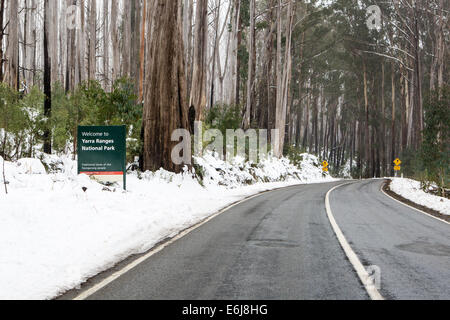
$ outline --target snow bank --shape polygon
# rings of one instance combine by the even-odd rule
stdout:
[[[392,191],[411,201],[415,203],[435,210],[441,213],[446,215],[450,215],[450,200],[446,198],[440,197],[424,192],[420,187],[420,182],[415,180],[398,178],[393,178],[390,188]]]
[[[128,193],[114,188],[106,188],[83,175],[76,176],[76,163],[68,157],[47,157],[43,159],[50,174],[42,174],[42,167],[36,161],[22,160],[17,163],[5,162],[9,193],[5,195],[0,188],[0,299],[49,299],[77,286],[93,276],[131,255],[145,252],[162,240],[171,237],[234,202],[263,191],[295,184],[332,181],[328,175],[323,177],[317,158],[305,154],[300,168],[293,167],[287,160],[267,160],[257,166],[240,162],[229,164],[207,155],[199,160],[203,177],[203,187],[193,173],[188,171],[181,174],[175,174],[162,170],[140,174],[134,173],[128,175]]]
[[[23,158],[25,159],[20,159],[17,163],[18,168],[21,173],[24,174],[45,174],[46,172],[45,168],[41,161],[39,159]]]
[[[196,162],[201,168],[203,178],[202,182],[206,185],[220,185],[232,188],[253,184],[260,183],[287,181],[293,180],[308,183],[322,181],[324,177],[318,158],[309,154],[301,154],[303,160],[299,167],[291,164],[289,160],[285,158],[279,159],[271,158],[262,160],[260,163],[256,164],[249,162],[245,162],[244,159],[237,158],[231,163],[218,159],[211,153],[207,153],[201,158],[196,158]],[[330,177],[327,172],[326,177]]]

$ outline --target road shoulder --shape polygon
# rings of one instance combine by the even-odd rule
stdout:
[[[383,184],[382,189],[383,192],[395,200],[424,213],[440,220],[447,223],[450,223],[450,216],[446,215],[443,214],[438,211],[435,210],[416,203],[408,199],[407,199],[391,190],[390,185],[393,181],[389,179]]]

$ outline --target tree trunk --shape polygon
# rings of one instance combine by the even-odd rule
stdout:
[[[396,158],[396,100],[395,75],[394,68],[394,64],[392,61],[391,68],[391,82],[392,90],[391,88],[392,94],[391,102],[392,106],[392,121],[391,136],[392,134],[391,140],[392,138],[391,145],[391,160],[392,162],[390,164],[392,169],[391,171],[391,175],[394,175],[393,164],[393,162]]]
[[[51,154],[52,150],[51,137],[51,133],[50,122],[52,105],[51,94],[51,79],[52,71],[51,73],[52,61],[53,57],[50,57],[50,50],[49,43],[50,39],[49,32],[49,26],[51,23],[49,14],[50,0],[44,0],[44,93],[45,97],[44,106],[44,114],[46,118],[46,125],[44,131],[44,153]]]
[[[112,73],[112,81],[115,81],[120,75],[120,52],[119,48],[120,48],[118,33],[118,0],[112,0],[111,5],[111,38],[113,46],[112,47],[113,64]]]
[[[81,27],[78,31],[78,51],[77,55],[78,63],[78,78],[81,83],[87,79],[86,72],[86,60],[85,62],[86,56],[86,38],[85,7],[85,0],[81,0],[80,5],[81,23]]]
[[[277,96],[275,128],[279,131],[279,140],[274,146],[274,155],[280,158],[283,154],[284,144],[286,129],[286,120],[289,97],[290,82],[292,66],[291,46],[292,40],[293,18],[293,5],[291,0],[289,0],[288,5],[286,23],[286,33],[285,56],[283,66],[281,56],[282,34],[281,19],[282,1],[278,0],[278,14],[277,18],[278,22],[277,38]]]
[[[96,20],[97,16],[96,11],[96,0],[90,0],[89,23],[89,53],[88,66],[89,72],[88,72],[90,80],[95,80],[96,74],[96,42],[97,38],[96,33]]]
[[[4,57],[3,50],[3,46],[4,30],[3,32],[4,24],[4,18],[5,4],[5,0],[0,0],[0,82],[3,82],[4,73],[3,70],[4,61],[6,60]]]
[[[208,11],[208,0],[198,0],[196,9],[195,38],[192,85],[190,95],[190,100],[189,107],[195,111],[195,119],[198,121],[202,121],[204,116],[204,111],[206,107],[206,83],[207,77],[206,73],[207,67],[207,55],[208,33],[208,23],[207,19]]]
[[[136,96],[140,95],[139,94],[139,85],[140,63],[140,59],[141,21],[141,9],[140,0],[131,0],[131,53],[130,78],[134,83],[134,87]]]
[[[132,47],[131,38],[132,29],[131,22],[131,10],[132,0],[127,0],[123,2],[124,7],[123,8],[123,21],[122,19],[123,26],[122,41],[123,39],[122,56],[122,76],[130,77],[131,65],[131,51],[132,53],[131,45]]]
[[[240,13],[241,7],[240,0],[236,0],[236,6],[238,13],[237,19],[236,40],[236,68],[235,93],[235,103],[236,105],[240,105],[241,101],[240,100],[240,96],[241,78],[240,74],[241,64],[241,58],[239,52],[241,47],[242,39],[242,31],[243,27],[242,18],[242,14]]]
[[[219,49],[218,47],[219,43],[219,22],[220,16],[221,0],[219,0],[218,4],[215,11],[214,35],[213,52],[211,57],[212,63],[211,79],[210,80],[211,84],[210,89],[210,108],[214,106],[215,100],[215,91],[216,69],[216,64],[217,60],[216,58],[216,54]]]
[[[275,109],[272,102],[273,102],[274,95],[272,94],[273,90],[273,62],[274,40],[274,35],[275,25],[276,21],[274,21],[274,8],[277,0],[271,0],[268,4],[268,16],[269,28],[268,33],[266,39],[266,58],[265,67],[266,67],[264,75],[265,75],[265,83],[267,99],[266,103],[267,105],[267,129],[271,132],[270,130],[275,128]]]
[[[255,61],[254,62],[255,39],[255,0],[250,0],[250,23],[248,40],[249,44],[249,53],[248,72],[247,87],[246,110],[245,115],[243,121],[243,128],[247,130],[250,126],[250,121],[253,96],[254,72],[253,74],[254,69],[254,65]]]
[[[146,37],[145,36],[147,21],[148,12],[147,11],[147,1],[149,0],[143,0],[142,24],[141,29],[140,50],[140,55],[139,53],[140,59],[139,81],[139,89],[138,102],[141,103],[143,102],[144,84],[144,80],[145,58],[145,41]]]
[[[187,97],[188,102],[190,99],[190,95],[189,97],[191,91],[193,67],[192,66],[193,52],[192,54],[193,48],[192,38],[193,36],[193,30],[192,26],[193,22],[193,13],[194,5],[193,0],[185,0],[184,11],[184,19],[183,23],[184,39],[185,54],[186,70],[187,92],[188,96]]]
[[[103,3],[103,75],[104,87],[107,89],[110,83],[109,72],[109,52],[110,54],[109,47],[110,41],[109,18],[109,7],[110,0],[104,0]]]
[[[7,76],[7,80],[11,88],[18,90],[19,88],[19,49],[18,26],[18,0],[10,0],[10,9],[8,29],[8,52],[7,57],[8,63]]]
[[[76,70],[75,66],[76,56],[76,32],[75,28],[68,30],[67,35],[68,35],[67,40],[67,54],[66,77],[66,92],[73,91],[75,87],[76,81]],[[67,3],[68,6],[72,5],[76,5],[76,0],[68,0]]]
[[[385,93],[385,64],[383,60],[382,65],[382,78],[381,101],[382,106],[381,119],[381,132],[379,136],[380,136],[380,145],[381,153],[380,151],[381,163],[381,169],[382,167],[381,174],[383,176],[385,176],[387,171],[386,170],[387,161],[386,160],[386,117],[385,113],[386,108]]]
[[[157,170],[161,168],[179,173],[184,166],[174,164],[171,159],[172,148],[178,143],[170,141],[173,130],[181,128],[188,129],[188,110],[185,99],[186,93],[184,67],[184,54],[181,28],[182,20],[178,8],[180,0],[167,1],[163,0],[156,0],[155,11],[154,31],[148,48],[151,52],[147,67],[147,72],[143,118],[144,149],[143,154],[143,170]]]
[[[363,66],[364,86],[364,90],[365,112],[365,153],[366,167],[366,171],[367,173],[366,178],[370,178],[370,166],[371,160],[370,162],[371,157],[370,150],[370,139],[369,118],[369,108],[368,95],[367,74],[366,66],[365,62],[363,62]]]
[[[49,31],[49,54],[51,57],[51,77],[53,83],[59,80],[58,65],[58,53],[59,55],[58,48],[58,16],[59,0],[50,0],[49,11],[49,17],[50,21],[48,26],[49,28],[48,33]]]

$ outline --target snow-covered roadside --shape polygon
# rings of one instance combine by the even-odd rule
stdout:
[[[0,191],[0,299],[50,299],[74,287],[129,256],[146,251],[165,238],[173,236],[232,203],[259,192],[301,183],[311,183],[333,181],[330,176],[323,178],[317,158],[305,154],[300,170],[285,160],[269,160],[257,166],[241,163],[229,165],[208,155],[199,160],[204,178],[202,187],[190,171],[177,175],[161,170],[155,173],[133,174],[128,175],[128,192],[105,188],[84,176],[76,176],[76,164],[68,158],[45,159],[47,163],[51,163],[58,173],[44,174],[39,160],[25,159],[17,163],[5,163],[9,194],[5,196],[2,185]],[[248,186],[243,185],[250,182],[255,184]]]
[[[415,203],[437,211],[445,215],[450,215],[450,200],[446,198],[440,197],[424,192],[420,187],[420,183],[419,181],[403,178],[393,178],[390,187],[391,191]]]

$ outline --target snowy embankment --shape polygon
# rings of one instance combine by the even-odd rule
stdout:
[[[84,176],[76,176],[76,163],[67,157],[49,157],[44,160],[48,166],[47,171],[40,161],[35,159],[24,159],[16,163],[6,162],[6,178],[9,194],[4,194],[3,179],[0,171],[0,299],[50,299],[73,288],[131,255],[145,252],[164,239],[174,236],[182,230],[195,224],[230,204],[263,191],[296,184],[332,181],[331,177],[323,175],[317,158],[306,154],[300,168],[291,165],[288,160],[268,160],[256,166],[240,163],[228,164],[209,156],[199,159],[203,179],[202,186],[192,172],[175,174],[162,170],[155,173],[148,172],[140,175],[133,173],[128,175],[128,191],[124,192],[117,188],[106,188]],[[0,169],[4,162],[0,158]]]
[[[400,178],[393,178],[390,187],[391,191],[415,203],[437,211],[445,215],[450,215],[450,200],[446,198],[441,197],[426,193],[421,189],[420,182],[415,180]]]

